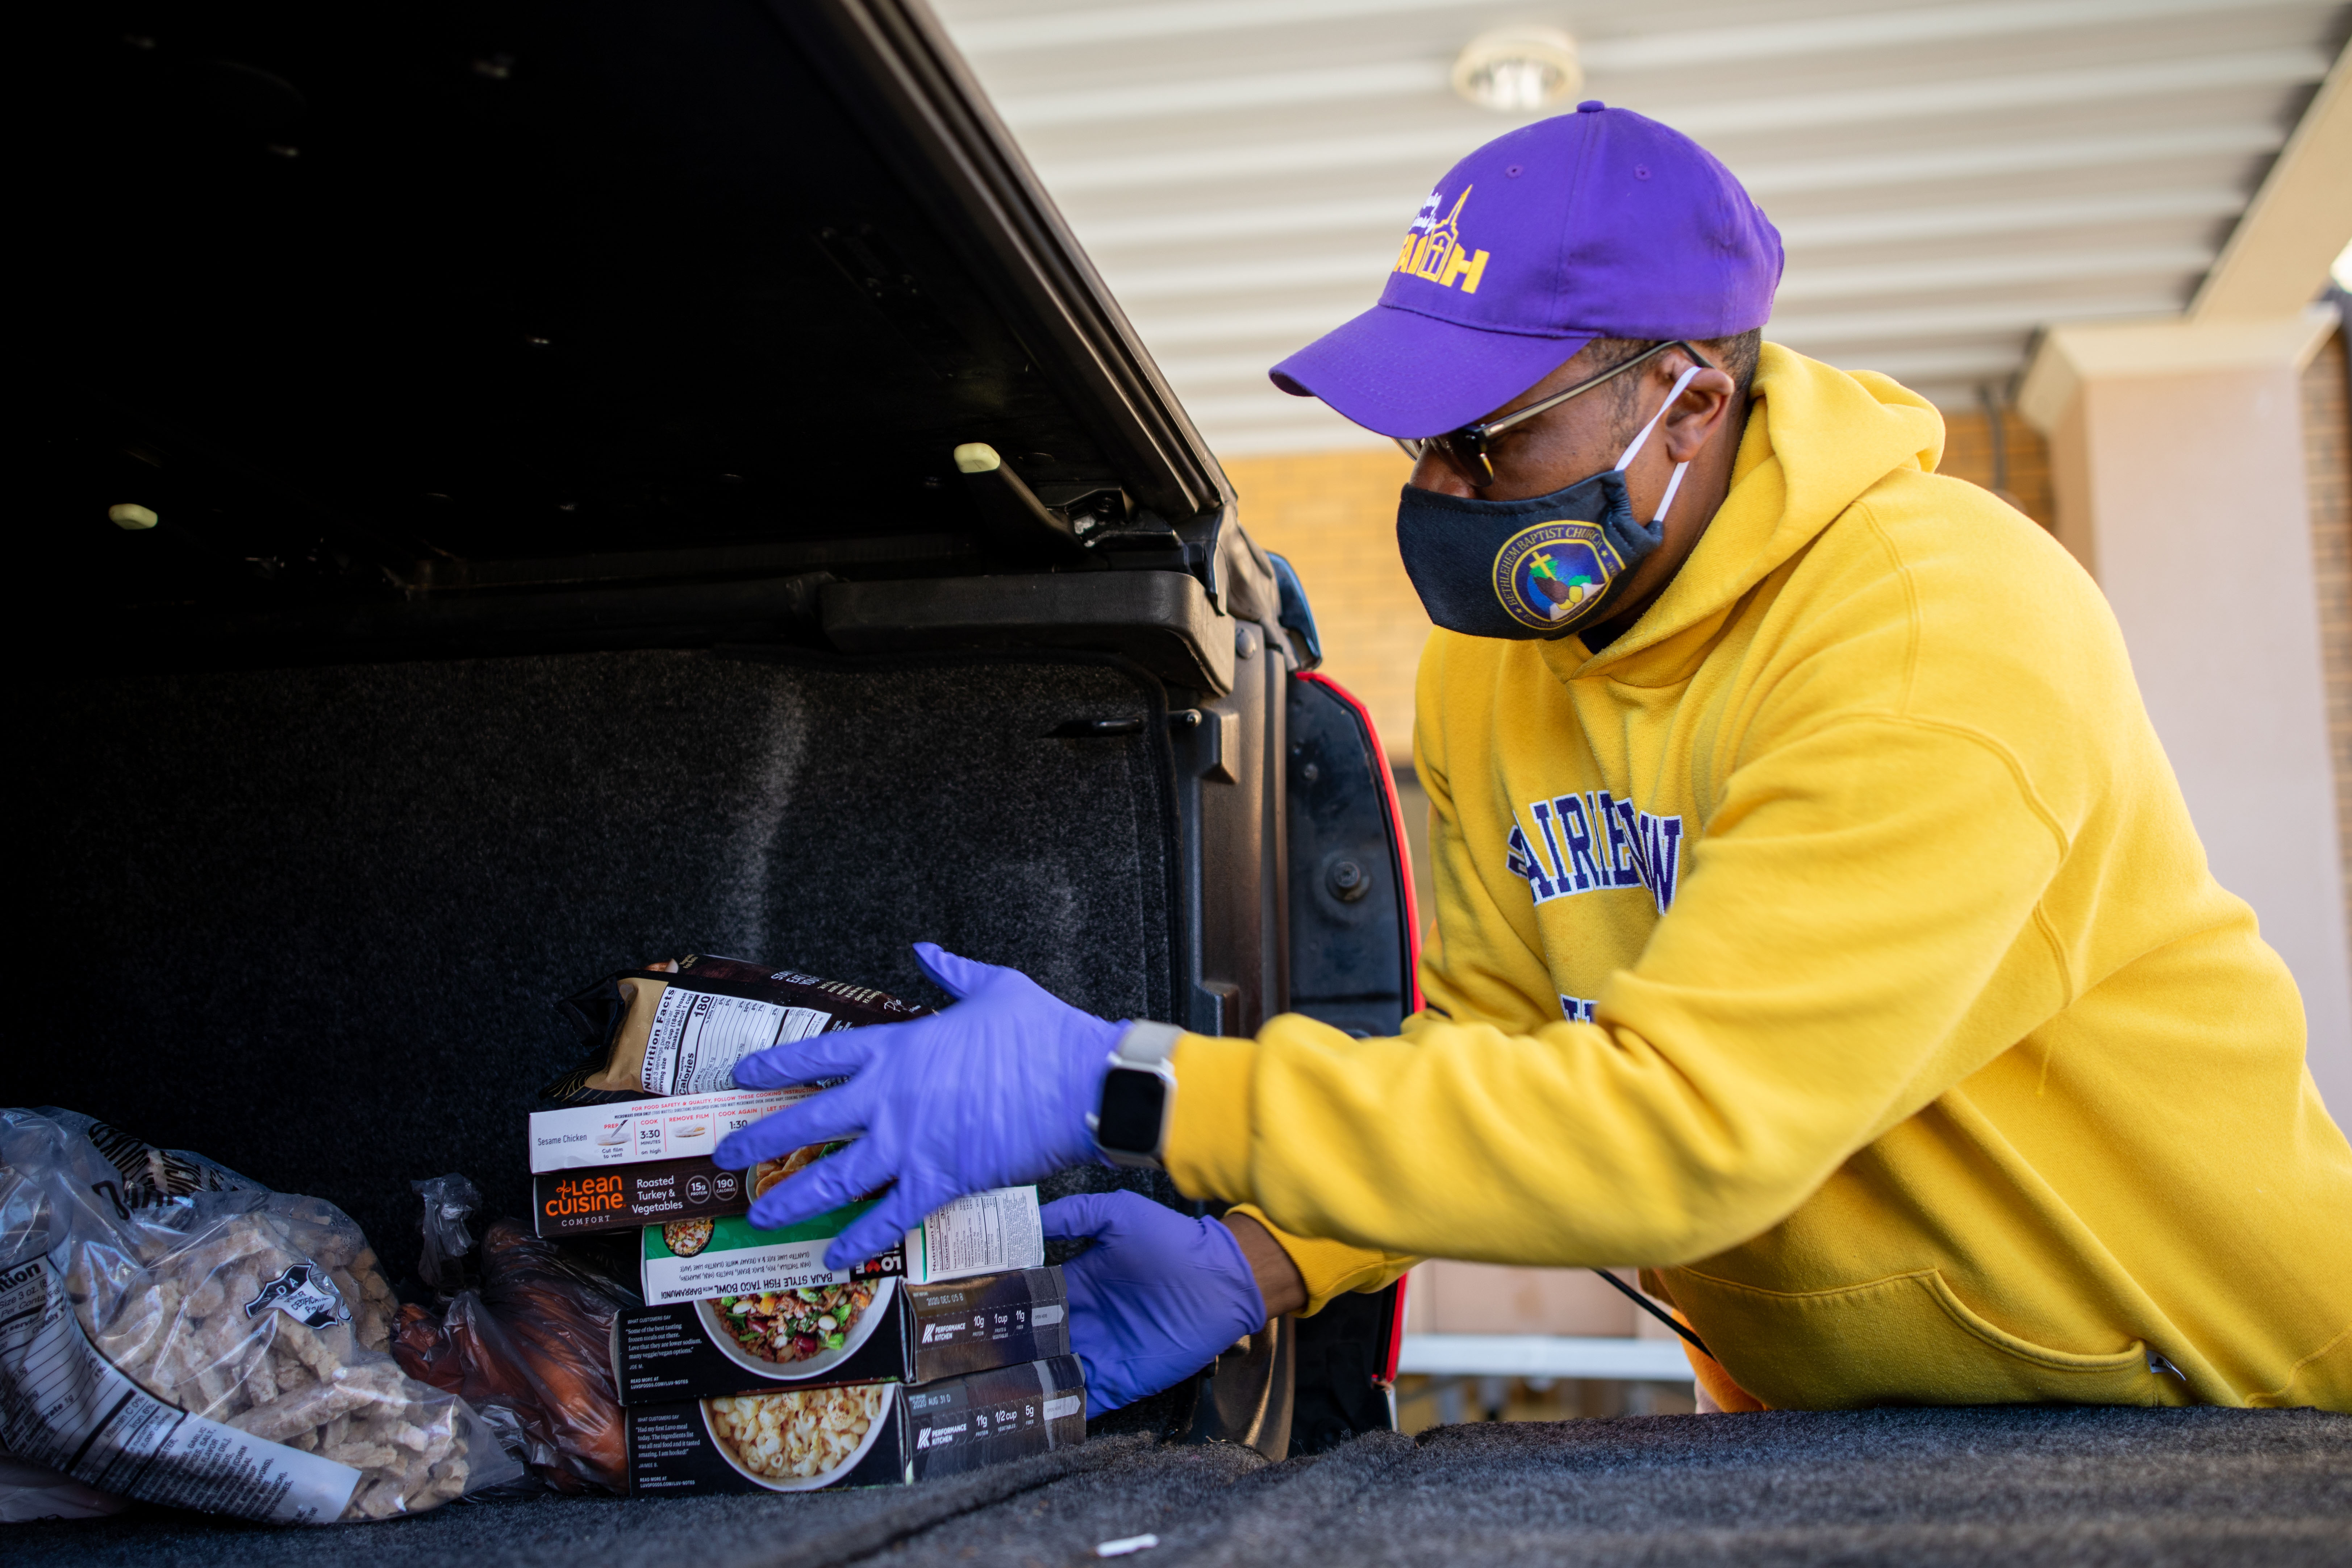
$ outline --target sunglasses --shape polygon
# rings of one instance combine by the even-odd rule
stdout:
[[[1704,368],[1717,368],[1685,341],[1671,340],[1657,344],[1581,383],[1515,411],[1433,437],[1414,439],[1396,438],[1400,447],[1417,462],[1432,447],[1437,448],[1478,489],[1494,484],[1496,476],[1489,456],[1489,443],[1501,433],[1560,405],[1671,350],[1679,349]]]

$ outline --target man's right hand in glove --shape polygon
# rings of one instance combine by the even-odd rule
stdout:
[[[849,1147],[792,1175],[754,1203],[750,1222],[765,1229],[788,1226],[883,1189],[882,1199],[828,1245],[825,1266],[843,1269],[884,1250],[936,1208],[969,1192],[1035,1181],[1097,1157],[1088,1122],[1124,1026],[1063,1004],[1015,970],[966,960],[920,942],[913,950],[925,971],[958,1001],[943,1012],[908,1021],[823,1034],[757,1053],[735,1066],[733,1080],[740,1088],[771,1088],[846,1076],[850,1080],[731,1133],[715,1153],[722,1168],[745,1168],[803,1146],[854,1137]]]
[[[1069,1291],[1071,1346],[1086,1366],[1090,1418],[1173,1385],[1206,1366],[1236,1341],[1263,1328],[1269,1316],[1304,1304],[1305,1292],[1288,1258],[1264,1228],[1243,1215],[1228,1224],[1183,1215],[1131,1192],[1069,1196],[1040,1210],[1045,1237],[1056,1239],[1090,1238],[1095,1245],[1063,1267]]]

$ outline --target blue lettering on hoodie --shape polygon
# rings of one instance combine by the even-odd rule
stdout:
[[[1684,826],[1681,816],[1647,813],[1603,790],[1530,802],[1526,809],[1534,835],[1515,823],[1506,845],[1506,870],[1528,883],[1536,904],[1591,891],[1634,888],[1647,889],[1660,915],[1669,911],[1678,886]]]

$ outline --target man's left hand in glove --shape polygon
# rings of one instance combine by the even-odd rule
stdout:
[[[1095,1245],[1063,1266],[1069,1291],[1071,1347],[1085,1365],[1090,1418],[1160,1391],[1200,1371],[1239,1339],[1260,1331],[1270,1316],[1303,1304],[1304,1291],[1295,1269],[1267,1231],[1244,1215],[1229,1221],[1192,1217],[1132,1192],[1071,1196],[1045,1205],[1040,1214],[1047,1238],[1091,1238]]]

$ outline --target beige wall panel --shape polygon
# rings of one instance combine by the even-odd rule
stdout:
[[[1525,1268],[1434,1259],[1415,1268],[1407,1290],[1407,1331],[1483,1334],[1547,1334],[1605,1337],[1635,1336],[1637,1311],[1631,1302],[1587,1270]]]
[[[2347,397],[2346,336],[2338,331],[2302,374],[2303,423],[2329,744],[2333,764],[2340,855],[2347,903],[2352,903],[2352,398]]]
[[[2292,363],[2085,380],[2079,393],[2083,461],[2098,578],[2121,626],[2149,712],[2171,761],[2219,880],[2254,906],[2265,938],[2287,960],[2304,994],[2314,1074],[2336,1113],[2352,1111],[2352,993],[2347,985],[2346,927],[2307,507],[2298,376]]]
[[[2099,568],[2091,499],[2091,478],[2086,440],[2086,416],[2079,396],[2070,403],[2051,434],[2050,467],[2053,501],[2053,532],[2085,570],[2096,579]]]

